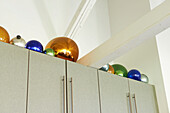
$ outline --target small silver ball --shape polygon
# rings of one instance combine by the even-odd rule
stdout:
[[[10,42],[10,44],[22,47],[25,47],[26,42],[23,38],[22,39],[20,35],[17,35],[17,36],[13,38]]]
[[[149,79],[145,74],[141,74],[141,81],[145,83],[149,83]]]

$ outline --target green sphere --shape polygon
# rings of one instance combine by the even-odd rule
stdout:
[[[126,68],[123,66],[119,64],[115,64],[111,66],[115,69],[114,70],[115,74],[123,77],[127,77],[127,73],[128,73]]]
[[[43,52],[46,54],[51,56],[55,56],[55,53],[53,49],[49,48],[48,48]]]

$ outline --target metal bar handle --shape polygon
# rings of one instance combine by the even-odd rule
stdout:
[[[65,76],[62,76],[62,88],[63,100],[63,105],[62,109],[63,113],[65,113]]]
[[[129,113],[132,113],[131,100],[129,91],[126,96],[127,96],[129,108]]]
[[[134,93],[132,96],[133,101],[134,100],[135,112],[138,113],[137,110],[137,108],[136,97]]]
[[[70,84],[70,88],[71,87],[70,89],[71,99],[71,113],[73,113],[73,80],[71,76],[70,82],[69,80]]]

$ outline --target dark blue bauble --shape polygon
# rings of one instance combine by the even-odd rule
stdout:
[[[43,48],[42,44],[38,41],[34,40],[30,40],[32,41],[27,42],[25,48],[35,51],[39,52],[43,52]]]
[[[127,75],[129,76],[127,77],[135,80],[141,81],[141,75],[139,71],[135,69],[133,69],[129,71]]]

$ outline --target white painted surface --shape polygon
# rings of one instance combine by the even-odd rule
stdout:
[[[161,32],[165,29],[169,27],[170,27],[170,14],[169,16],[170,10],[170,1],[166,1],[154,10],[151,11],[144,16],[139,19],[125,29],[124,29],[120,32],[118,34],[111,36],[113,37],[109,39],[98,47],[80,59],[79,58],[78,63],[86,65],[94,66],[95,67],[99,67],[106,64],[108,62],[110,62],[115,59],[119,57],[131,49],[135,48],[136,46],[150,38],[154,37],[157,34]]]
[[[39,41],[43,44],[46,44],[48,41],[48,36],[46,33],[46,32],[43,27],[41,22],[41,18],[40,18],[36,8],[33,2],[33,0],[1,0],[0,2],[1,6],[0,9],[1,11],[0,26],[4,26],[6,28],[9,33],[11,37],[11,39],[17,35],[19,34],[27,41],[34,39]]]
[[[170,28],[168,28],[168,29],[164,31],[156,36],[158,49],[159,53],[160,60],[162,72],[163,73],[163,77],[165,89],[166,94],[169,108],[170,108],[170,68],[169,70],[170,64],[170,51],[169,53],[170,47]]]
[[[116,63],[123,64],[128,70],[136,68],[137,69],[142,73],[146,74],[149,78],[151,84],[155,85],[157,98],[158,100],[158,104],[160,113],[168,113],[168,109],[166,97],[165,92],[166,84],[164,89],[164,86],[161,69],[160,64],[159,57],[157,49],[156,40],[157,39],[153,38],[143,43],[137,47],[133,49],[127,53],[118,58],[111,63]],[[164,59],[166,56],[166,60],[168,58],[167,55],[164,55]],[[168,66],[168,61],[166,61],[166,62]],[[167,71],[167,77],[169,76]],[[168,50],[166,53],[168,54]],[[169,67],[167,66],[166,66],[167,68]],[[168,85],[168,80],[167,83]],[[168,41],[167,42],[168,44]],[[165,60],[164,61],[165,63]],[[170,93],[169,94],[170,96]]]
[[[88,17],[92,9],[96,2],[96,0],[82,0],[81,5],[80,3],[79,7],[76,12],[71,22],[70,23],[69,27],[67,28],[66,35],[67,36],[71,38],[75,38],[74,37],[84,24],[84,23]]]
[[[82,28],[80,30],[78,34],[73,38],[77,43],[79,47],[80,53],[79,59],[80,58],[88,53],[97,47],[105,41],[111,37],[110,31],[109,14],[108,9],[108,5],[107,0],[97,0],[97,1],[85,23],[84,23]]]
[[[42,18],[43,23],[45,29],[50,32],[51,29],[53,31],[53,35],[48,39],[52,39],[58,36],[64,36],[69,25],[73,18],[76,13],[77,9],[78,9],[80,4],[82,0],[43,0],[45,2],[42,2],[42,0],[38,0],[34,0],[36,3],[38,7],[39,13]],[[48,14],[44,16],[44,15],[44,11],[48,12],[45,14]],[[49,26],[48,22],[51,21],[50,26]],[[45,16],[49,16],[47,17],[46,18]],[[44,7],[41,6],[44,5]]]
[[[149,0],[108,0],[109,6],[109,13],[110,17],[111,29],[112,36],[118,33],[128,26],[133,23],[140,18],[150,11]]]
[[[63,36],[65,33],[67,28],[80,4],[81,0],[11,0],[1,0],[0,2],[1,6],[0,8],[1,12],[0,25],[6,28],[12,38],[19,34],[27,41],[34,39],[40,41],[44,46],[45,47],[48,42],[52,39],[58,36]]]
[[[164,2],[166,0],[149,0],[150,4],[150,6],[151,10],[152,10]]]

